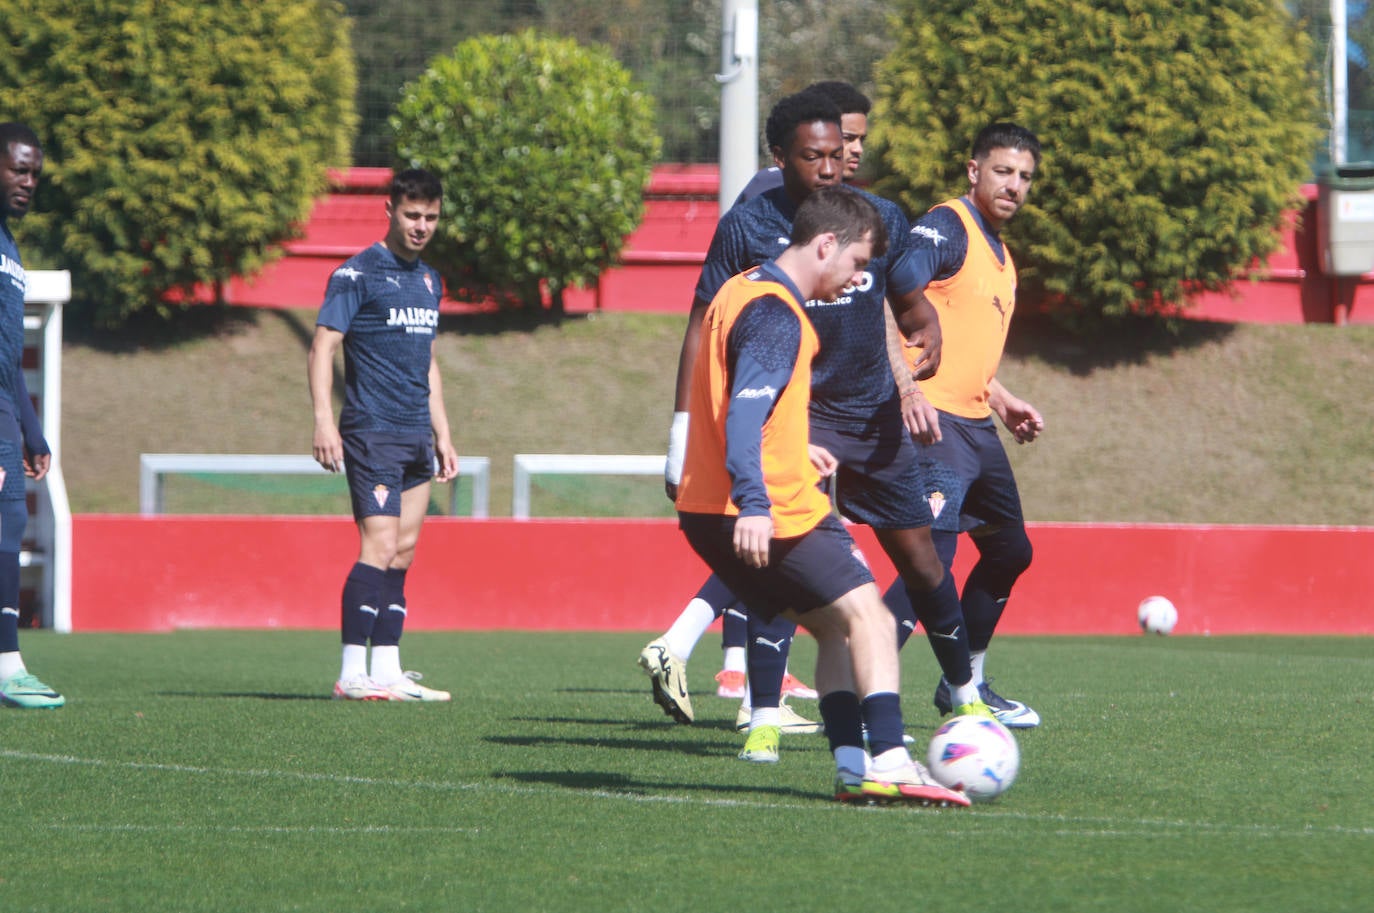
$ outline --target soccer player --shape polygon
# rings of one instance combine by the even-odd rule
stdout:
[[[749,616],[742,605],[731,605],[722,610],[722,670],[715,676],[718,696],[743,699],[736,725],[746,728],[751,714],[747,674],[749,653],[754,654],[754,664],[776,665],[777,660],[766,652],[781,654],[784,670],[781,692],[784,697],[814,699],[819,695],[789,672],[786,662],[796,625],[780,618],[769,624]],[[812,83],[803,91],[816,93],[833,101],[841,113],[841,132],[844,143],[844,164],[842,181],[853,181],[862,162],[863,144],[867,137],[871,100],[851,84],[837,79]],[[736,206],[766,191],[783,185],[781,169],[774,164],[757,172],[734,202]],[[798,733],[815,731],[808,721],[795,714],[785,704],[781,707],[784,718],[784,731]],[[782,145],[782,137],[765,136],[770,149]]]
[[[952,578],[946,574],[930,538],[931,513],[924,496],[923,480],[888,356],[886,326],[888,303],[907,343],[920,348],[913,371],[925,373],[939,366],[941,345],[938,318],[893,251],[872,260],[859,282],[833,300],[809,300],[805,308],[823,344],[812,371],[811,442],[828,474],[832,470],[841,514],[870,526],[907,587],[961,712],[990,714],[972,685],[967,641]],[[772,257],[790,233],[796,208],[815,190],[839,184],[844,151],[838,110],[830,100],[805,92],[782,99],[769,115],[769,134],[785,138],[773,151],[785,184],[730,210],[719,223],[708,252],[689,319],[679,364],[677,409],[684,412],[690,367],[697,350],[706,302],[732,274]],[[651,678],[655,701],[672,717],[686,722],[692,718],[684,665],[675,652],[671,631],[642,650],[639,662]],[[777,749],[765,740],[754,746],[754,731],[776,727],[780,670],[765,675],[751,666],[752,727],[741,758],[753,761],[777,761]],[[880,211],[889,237],[905,239],[910,226],[896,205],[856,189]],[[665,481],[670,490],[676,481],[672,437]],[[691,423],[685,415],[674,414],[674,436]]]
[[[855,554],[853,541],[831,509],[809,454],[808,407],[812,364],[821,344],[802,303],[810,299],[836,300],[846,288],[862,283],[865,263],[886,250],[886,228],[876,209],[861,194],[838,186],[812,192],[796,211],[788,245],[773,259],[725,281],[704,315],[699,348],[689,378],[689,432],[677,502],[681,529],[695,552],[761,617],[787,614],[811,631],[818,644],[816,681],[822,692],[822,712],[837,768],[835,796],[840,801],[873,798],[965,807],[970,801],[961,793],[941,787],[910,756],[903,741],[895,631],[867,566]],[[863,748],[866,725],[872,756]]]
[[[0,705],[29,709],[55,709],[64,705],[65,698],[27,671],[18,643],[21,544],[27,520],[25,477],[42,480],[50,468],[51,454],[29,395],[23,375],[25,273],[9,221],[21,219],[30,209],[44,165],[44,156],[36,133],[24,124],[9,122],[0,124]]]
[[[871,110],[871,101],[853,85],[845,81],[829,80],[813,83],[802,91],[817,93],[832,100],[841,112],[841,132],[845,147],[843,181],[849,182],[854,180],[861,164],[868,131],[868,115]],[[766,191],[783,185],[781,169],[774,164],[758,171],[745,186],[732,205],[736,206]],[[779,144],[780,138],[765,136],[770,149]]]
[[[388,225],[384,239],[347,260],[329,279],[308,360],[309,387],[314,411],[313,456],[326,470],[345,470],[361,544],[359,554],[344,584],[342,598],[342,666],[332,695],[349,700],[448,701],[451,693],[420,685],[418,673],[403,671],[398,651],[407,610],[404,587],[428,504],[431,479],[447,482],[458,474],[458,462],[443,401],[440,375],[433,351],[443,287],[439,274],[419,258],[434,233],[440,213],[442,188],[437,176],[414,168],[394,175],[386,210]],[[332,400],[334,358],[341,345],[344,349],[345,395],[339,423],[334,422]]]
[[[1032,555],[1017,485],[992,417],[994,413],[1019,444],[1034,441],[1044,429],[1044,419],[1032,405],[1012,395],[995,377],[1014,310],[1017,276],[1012,258],[999,233],[1026,201],[1042,154],[1036,135],[1016,124],[996,123],[985,128],[976,136],[967,168],[970,189],[966,195],[937,205],[913,224],[906,257],[941,319],[945,352],[941,370],[908,392],[935,407],[934,441],[916,444],[926,469],[931,503],[938,506],[932,538],[946,568],[951,568],[961,530],[967,530],[980,555],[960,594],[962,613],[968,634],[974,684],[1002,724],[1014,728],[1037,727],[1041,717],[1025,704],[993,692],[985,677],[985,655],[1014,583],[1030,564]],[[898,639],[904,640],[916,618],[903,588],[894,586],[885,597],[903,625]],[[953,711],[948,681],[940,679],[933,702],[943,715]]]
[[[796,626],[782,617],[767,623],[748,614],[744,606],[733,602],[733,595],[713,577],[704,584],[671,627],[667,637],[676,647],[677,655],[686,663],[696,643],[716,617],[722,618],[722,670],[715,675],[718,697],[742,699],[736,727],[746,730],[753,715],[747,671],[751,665],[763,669],[783,665],[782,697],[814,699],[819,695],[791,673],[786,664]],[[853,180],[862,161],[863,144],[867,137],[870,100],[850,83],[832,80],[813,83],[802,91],[828,97],[840,110],[844,155],[843,181]],[[736,199],[736,206],[766,191],[782,186],[782,171],[776,164],[759,170]],[[783,703],[779,704],[783,732],[801,734],[818,731],[818,727]],[[775,133],[783,127],[776,121],[768,122],[765,139],[770,149],[782,146],[785,138]]]

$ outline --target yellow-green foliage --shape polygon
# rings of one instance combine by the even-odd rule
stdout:
[[[1007,228],[1026,280],[1024,288],[1085,317],[1123,315],[1162,302],[1181,302],[1190,288],[1224,288],[1240,269],[1274,251],[1278,228],[1309,171],[1323,116],[1309,67],[1309,41],[1276,0],[974,0],[960,3],[902,0],[893,8],[897,47],[880,65],[875,119],[884,175],[878,187],[916,212],[967,188],[965,165],[975,132],[993,120],[1014,120],[1037,132],[1046,152],[1030,205]]]
[[[461,42],[450,55],[434,59],[425,73],[406,86],[393,123],[399,159],[407,165],[428,168],[443,177],[445,202],[439,231],[426,254],[452,288],[509,295],[527,303],[538,302],[541,279],[557,300],[564,288],[593,282],[618,256],[626,236],[637,227],[643,213],[643,197],[659,147],[652,99],[633,84],[629,73],[605,51],[528,30],[514,35],[484,36]]]
[[[354,109],[355,73],[342,6],[332,0],[10,0],[0,22],[6,53],[0,57],[4,118],[29,122],[43,141],[48,166],[35,213],[20,224],[22,249],[29,265],[71,269],[75,302],[101,323],[114,323],[141,307],[158,306],[167,290],[222,282],[236,274],[252,272],[269,260],[274,243],[290,237],[325,184],[327,166],[346,166],[356,120]]]

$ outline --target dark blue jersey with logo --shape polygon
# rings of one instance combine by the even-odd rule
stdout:
[[[437,330],[442,286],[438,272],[421,261],[408,262],[399,259],[380,241],[346,261],[331,275],[316,324],[344,332],[345,399],[339,422],[340,431],[409,431],[430,429],[428,374],[431,362],[432,344]]]
[[[889,250],[869,263],[859,287],[846,289],[834,302],[806,301],[806,311],[820,338],[820,350],[812,366],[811,422],[839,429],[859,429],[872,426],[878,417],[900,419],[897,390],[886,348],[885,297],[887,293],[902,294],[918,287],[901,254],[909,232],[909,222],[894,203],[854,188],[876,206],[888,231]],[[710,302],[721,286],[734,275],[778,256],[789,244],[796,206],[780,186],[731,208],[718,222],[696,289],[697,298]]]
[[[0,414],[18,418],[20,414],[19,396],[27,396],[26,388],[22,384],[22,354],[24,343],[24,322],[26,276],[14,238],[7,224],[0,219]],[[5,423],[3,431],[8,432],[11,424]]]

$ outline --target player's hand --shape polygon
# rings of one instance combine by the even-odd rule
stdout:
[[[687,412],[675,412],[670,429],[667,455],[665,465],[665,493],[670,500],[676,500],[683,469],[689,421]]]
[[[825,448],[818,445],[808,444],[808,454],[810,461],[822,478],[829,478],[838,470],[838,462],[831,452]]]
[[[1001,420],[1018,444],[1033,442],[1044,430],[1045,424],[1042,416],[1031,404],[1010,395],[1004,397],[996,410]]]
[[[338,472],[342,469],[343,461],[343,451],[341,438],[337,429],[334,425],[324,425],[316,424],[312,449],[313,457],[322,467],[331,472]]]
[[[769,564],[769,553],[773,531],[772,516],[742,516],[737,518],[734,529],[733,540],[735,554],[749,566],[755,568],[763,568]]]
[[[436,450],[437,462],[435,480],[439,482],[447,482],[457,477],[459,473],[459,462],[458,455],[450,440],[438,440],[436,444]]]
[[[928,445],[939,442],[942,438],[939,422],[938,412],[918,389],[914,389],[902,398],[901,409],[904,424],[908,432],[920,443]]]
[[[914,359],[908,359],[911,365],[912,375],[915,380],[925,380],[935,375],[940,364],[942,349],[942,335],[938,321],[933,321],[917,332],[908,337],[903,345],[907,348],[919,350]]]
[[[23,467],[26,476],[36,481],[42,480],[48,473],[51,463],[51,453],[35,454],[30,454],[26,451],[23,460]]]

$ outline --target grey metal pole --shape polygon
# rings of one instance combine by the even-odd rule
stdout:
[[[715,77],[721,85],[720,175],[719,204],[722,212],[731,204],[757,170],[759,142],[758,104],[758,0],[723,0],[723,24],[721,70]]]

